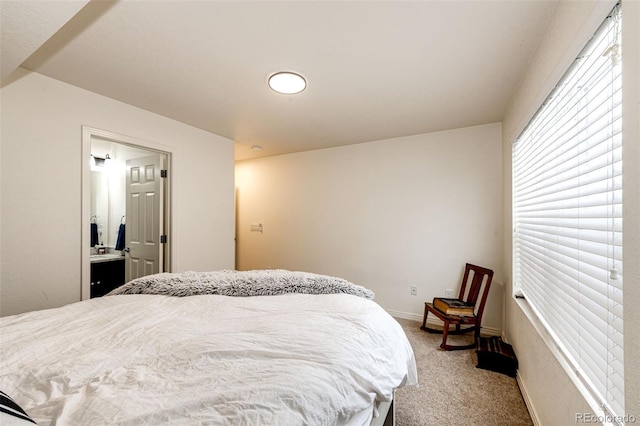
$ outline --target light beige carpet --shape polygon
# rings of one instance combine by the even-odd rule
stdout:
[[[444,351],[439,348],[442,339],[441,335],[428,333],[419,329],[421,323],[402,319],[397,319],[402,326],[413,348],[416,357],[419,387],[406,386],[396,391],[396,426],[421,426],[434,425],[459,426],[482,425],[529,426],[533,424],[527,410],[515,378],[495,372],[476,368],[477,362],[475,350]],[[449,343],[456,343],[456,339],[461,339],[468,343],[472,337],[471,333],[467,336],[463,335],[450,337]]]

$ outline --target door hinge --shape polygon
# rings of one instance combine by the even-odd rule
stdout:
[[[168,174],[168,173],[167,169],[163,169],[159,172],[161,172],[160,176],[162,177],[160,178],[167,178]]]
[[[166,244],[167,242],[167,235],[161,235],[160,238],[160,243],[162,244]]]

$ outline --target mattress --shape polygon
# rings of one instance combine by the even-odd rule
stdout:
[[[204,294],[185,297],[137,294],[109,296],[76,303],[59,308],[0,318],[0,389],[8,394],[40,425],[161,424],[279,425],[337,425],[368,424],[375,415],[375,404],[392,399],[395,388],[418,383],[413,351],[400,325],[374,301],[348,294],[289,294],[243,297]]]

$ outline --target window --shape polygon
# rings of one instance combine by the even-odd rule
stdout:
[[[611,417],[624,416],[622,291],[623,287],[622,242],[622,163],[621,106],[622,100],[620,7],[616,6],[513,145],[514,271],[514,285],[520,289],[536,314],[585,385]]]

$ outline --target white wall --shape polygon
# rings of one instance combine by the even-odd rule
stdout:
[[[511,143],[518,135],[567,68],[614,5],[616,1],[565,1],[560,4],[528,72],[503,121],[504,223],[504,274],[507,293],[506,302],[506,338],[513,344],[519,359],[519,379],[530,408],[541,425],[564,425],[576,423],[576,413],[593,413],[591,406],[544,342],[545,334],[536,330],[538,324],[531,321],[525,313],[526,305],[520,305],[511,296],[512,259],[511,170]],[[639,2],[623,0],[623,103],[624,231],[624,276],[625,384],[626,412],[640,418],[639,382],[640,334],[633,331],[640,329],[638,310],[640,306],[640,261],[640,182],[638,172],[640,168],[638,111],[639,91],[638,86],[640,47],[638,32],[640,24]]]
[[[623,300],[624,307],[625,383],[625,408],[627,412],[636,416],[636,421],[640,423],[640,361],[640,299],[640,1],[623,1],[623,158],[623,188],[624,194],[623,227],[623,256],[625,280]]]
[[[234,268],[234,231],[233,142],[221,137],[40,75],[22,70],[23,75],[1,89],[1,182],[0,265],[0,315],[6,315],[59,306],[80,300],[81,290],[81,126],[84,125],[171,147],[174,151],[172,177],[173,215],[173,266],[174,271]]]
[[[500,330],[502,326],[502,298],[501,271],[502,235],[501,124],[481,126],[246,161],[236,163],[238,269],[281,268],[306,271],[339,276],[372,289],[376,294],[376,301],[393,314],[421,320],[425,302],[438,295],[442,296],[446,288],[458,289],[465,262],[477,263],[494,269],[496,274],[483,325]],[[249,231],[251,223],[263,223],[263,233]],[[410,296],[410,286],[417,286],[418,296]]]

